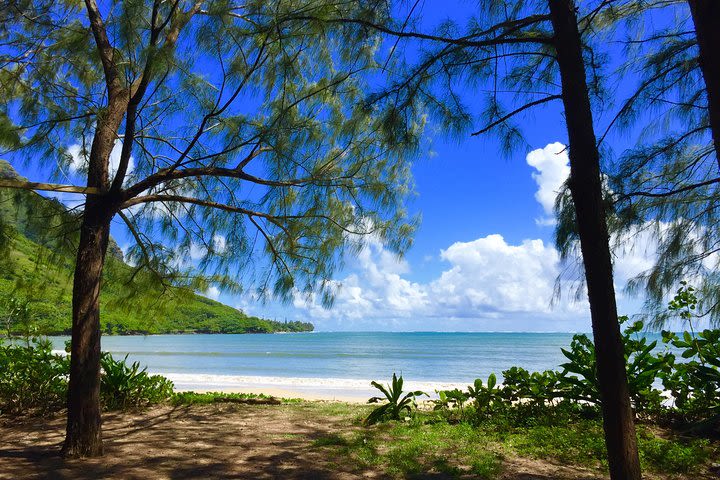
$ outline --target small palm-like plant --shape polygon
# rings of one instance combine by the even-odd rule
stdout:
[[[371,385],[381,391],[384,397],[372,397],[367,403],[378,403],[386,399],[387,402],[375,408],[365,420],[365,425],[371,425],[383,420],[400,420],[403,412],[411,413],[416,406],[415,398],[422,395],[428,396],[425,392],[419,391],[412,391],[403,395],[403,380],[402,376],[398,377],[393,372],[392,382],[385,386],[372,380]]]

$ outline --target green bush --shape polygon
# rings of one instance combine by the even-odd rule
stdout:
[[[647,337],[638,334],[644,329],[643,321],[636,321],[625,328],[622,334],[626,364],[629,393],[636,413],[657,413],[661,408],[663,399],[660,391],[652,386],[655,380],[671,370],[672,354],[656,352],[657,341],[648,342]],[[592,340],[585,334],[574,336],[569,349],[562,349],[562,353],[569,361],[561,365],[564,369],[560,386],[566,387],[563,395],[570,399],[596,405],[600,404],[599,387],[596,372],[595,349]],[[629,321],[627,317],[620,317],[621,325]]]
[[[51,343],[47,340],[30,339],[24,344],[9,343],[0,345],[0,413],[13,415],[26,414],[41,414],[61,410],[66,402],[70,364],[69,356],[53,354]],[[150,375],[135,362],[129,365],[126,358],[119,361],[114,359],[108,354],[103,354],[101,362],[102,369],[101,382],[101,400],[105,409],[110,410],[141,408],[166,401],[173,396],[173,384],[167,378],[157,375]]]
[[[116,360],[108,353],[103,353],[101,359],[102,374],[101,379],[101,401],[106,410],[123,410],[140,408],[164,402],[172,397],[174,385],[171,381],[161,375],[149,375],[145,368],[140,369],[139,362],[127,363],[127,354],[123,360]]]
[[[49,341],[33,339],[29,341],[25,345],[15,344],[0,345],[0,413],[7,414],[18,414],[31,412],[44,413],[60,409],[65,405],[67,388],[67,379],[69,371],[69,362],[67,358],[52,353],[52,347]]]
[[[662,332],[663,350],[658,349],[658,341],[651,341],[641,333],[644,329],[643,321],[629,322],[627,317],[620,317],[620,323],[625,326],[622,336],[626,361],[629,392],[635,413],[643,418],[658,421],[673,420],[676,425],[703,433],[720,433],[720,330],[705,330],[696,334],[692,329],[692,321],[697,300],[693,289],[684,282],[668,308],[689,324],[691,330],[680,335],[670,332]],[[480,378],[465,391],[458,389],[437,392],[440,398],[435,401],[435,410],[449,422],[463,421],[478,424],[492,418],[495,423],[500,419],[509,426],[557,425],[561,421],[573,418],[593,418],[599,415],[600,398],[596,370],[594,342],[586,335],[573,335],[570,347],[561,351],[568,361],[562,365],[563,371],[530,372],[517,366],[502,372],[504,382],[499,386],[493,373],[485,386]],[[668,399],[654,386],[659,380],[672,396]],[[680,350],[681,361],[669,350],[670,346]]]

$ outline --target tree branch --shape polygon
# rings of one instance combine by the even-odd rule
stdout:
[[[482,129],[471,134],[471,136],[476,136],[485,133],[495,127],[506,121],[510,118],[523,111],[538,105],[543,104],[549,102],[553,100],[557,100],[562,99],[562,95],[553,95],[531,102],[527,103],[488,125]]]
[[[114,95],[118,93],[121,87],[119,82],[119,78],[114,60],[114,50],[108,38],[104,23],[100,14],[99,9],[95,0],[85,0],[86,7],[91,28],[95,39],[105,75],[109,95]]]
[[[101,189],[94,187],[84,187],[69,185],[56,184],[32,182],[18,180],[4,179],[0,179],[0,188],[9,188],[36,191],[47,191],[73,193],[91,195],[98,195],[103,193]]]
[[[622,195],[615,203],[624,199],[638,196],[647,197],[667,197],[713,184],[720,183],[720,177],[679,188],[663,192],[659,192],[637,191]]]

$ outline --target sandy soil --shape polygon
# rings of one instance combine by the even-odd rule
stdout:
[[[267,405],[216,404],[204,406],[178,407],[161,407],[139,414],[106,414],[104,418],[105,457],[99,459],[63,460],[57,454],[63,438],[64,422],[62,415],[51,419],[33,418],[18,420],[0,419],[0,479],[46,478],[51,479],[189,479],[332,479],[387,478],[381,471],[369,470],[331,456],[326,449],[313,447],[313,442],[319,438],[362,427],[352,425],[348,416],[332,415],[332,409],[318,416],[317,404]],[[506,480],[593,479],[600,478],[587,471],[561,467],[537,460],[507,458],[502,476]],[[445,478],[436,473],[416,478]]]

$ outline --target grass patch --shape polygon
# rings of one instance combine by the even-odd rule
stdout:
[[[324,448],[337,457],[343,457],[345,465],[349,461],[361,468],[379,468],[391,478],[405,478],[421,474],[444,474],[454,478],[471,474],[481,478],[494,478],[500,471],[502,458],[489,438],[480,430],[467,425],[454,425],[416,421],[410,423],[392,422],[344,435],[339,434],[319,438],[313,444],[313,448]]]
[[[517,430],[507,436],[507,444],[516,451],[519,455],[545,459],[552,459],[566,464],[588,466],[607,471],[607,460],[602,425],[597,421],[583,421],[561,426],[537,426]],[[655,473],[691,473],[697,471],[708,461],[710,454],[709,441],[700,439],[661,438],[645,428],[638,427],[638,449],[643,470]]]
[[[638,434],[638,443],[640,459],[644,468],[651,471],[667,473],[691,473],[697,471],[700,465],[706,464],[710,457],[711,449],[709,441],[705,439],[669,439],[660,438],[645,429],[639,429]]]
[[[188,392],[176,392],[171,399],[172,406],[191,405],[204,405],[218,403],[240,403],[247,400],[270,400],[276,398],[269,395],[262,394],[244,393],[205,392],[199,393],[190,391]],[[304,400],[298,399],[283,398],[279,400],[283,403],[300,403]]]
[[[418,413],[413,421],[405,422],[391,422],[347,431],[343,429],[314,440],[310,447],[321,450],[338,465],[355,465],[358,473],[369,470],[381,471],[390,478],[398,479],[426,475],[442,475],[449,478],[496,478],[502,473],[504,456],[534,458],[568,466],[595,469],[600,474],[608,472],[602,424],[599,420],[581,420],[563,423],[510,427],[503,417],[475,426],[465,423],[449,424],[434,413]],[[702,471],[712,460],[717,444],[702,439],[662,438],[641,425],[638,429],[638,443],[643,470],[650,475],[680,474],[691,475]],[[351,410],[357,406],[347,405],[342,407],[348,420],[359,416]]]

